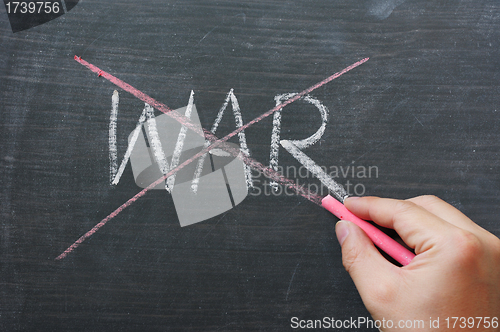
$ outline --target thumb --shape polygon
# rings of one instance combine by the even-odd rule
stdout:
[[[387,291],[397,285],[398,268],[383,257],[362,229],[353,223],[345,220],[340,220],[335,227],[337,237],[342,247],[342,260],[345,268],[353,280],[361,296],[364,301],[376,297],[377,289]]]

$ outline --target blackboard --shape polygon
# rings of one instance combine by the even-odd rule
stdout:
[[[291,331],[291,317],[306,319],[365,317],[369,315],[341,261],[341,252],[334,233],[335,217],[303,197],[265,192],[264,177],[254,177],[261,194],[249,194],[239,205],[213,218],[181,228],[171,195],[162,190],[151,191],[130,205],[63,259],[55,259],[75,241],[139,191],[129,163],[117,185],[110,185],[109,124],[114,89],[120,95],[117,125],[117,152],[121,161],[145,103],[74,60],[75,54],[173,109],[186,107],[192,90],[201,125],[209,130],[231,89],[238,101],[244,124],[276,106],[275,96],[297,93],[366,57],[370,60],[309,94],[329,109],[329,121],[320,140],[303,151],[319,165],[338,170],[350,167],[377,167],[370,177],[340,173],[336,181],[358,185],[358,194],[400,198],[433,193],[450,203],[498,237],[500,208],[500,3],[494,0],[432,1],[410,0],[316,1],[82,1],[59,18],[23,31],[12,32],[5,7],[0,6],[0,135],[1,205],[0,324],[1,331]],[[322,121],[315,107],[302,99],[282,109],[282,139],[302,139],[316,132]],[[251,157],[268,166],[273,122],[271,116],[244,130]],[[230,106],[216,133],[220,137],[236,129]],[[282,148],[278,158],[281,166],[301,166]],[[292,179],[306,185],[319,182],[305,172]]]

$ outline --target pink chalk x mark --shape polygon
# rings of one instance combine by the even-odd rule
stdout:
[[[245,155],[239,153],[240,149],[234,149],[224,145],[225,142],[242,131],[288,105],[364,63],[370,59],[368,58],[363,59],[330,76],[322,81],[297,94],[263,114],[220,139],[219,139],[209,131],[205,129],[201,131],[186,117],[173,110],[125,82],[106,72],[75,55],[74,59],[78,62],[107,80],[133,95],[139,99],[162,112],[171,116],[183,125],[210,140],[212,144],[204,148],[199,152],[181,164],[172,169],[166,174],[145,188],[128,200],[82,236],[55,259],[60,260],[64,258],[88,238],[94,234],[110,220],[117,216],[122,211],[148,192],[187,165],[217,147],[222,147],[227,151],[243,160],[243,162],[252,168],[260,171],[267,177],[283,184],[287,186],[298,194],[315,203],[321,206],[321,198],[318,194],[313,194],[305,188],[297,185],[291,180]]]

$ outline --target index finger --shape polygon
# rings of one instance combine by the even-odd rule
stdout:
[[[374,197],[349,197],[344,203],[349,210],[360,218],[373,221],[381,226],[394,229],[408,246],[415,249],[415,253],[418,254],[428,250],[438,243],[443,234],[445,234],[454,226],[420,206],[410,201],[404,201],[393,199]]]
[[[420,206],[426,210],[439,217],[447,222],[465,230],[467,230],[473,233],[484,231],[483,229],[460,211],[451,205],[446,202],[435,196],[429,195],[425,195],[407,199],[410,201]]]

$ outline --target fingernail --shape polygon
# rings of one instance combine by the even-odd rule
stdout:
[[[347,223],[347,221],[341,220],[337,222],[335,229],[337,237],[338,240],[341,246],[346,238],[349,234],[349,226]]]
[[[350,200],[348,201],[353,201],[358,199],[361,197],[355,196],[349,196],[345,199],[344,204],[345,202],[345,201]]]

